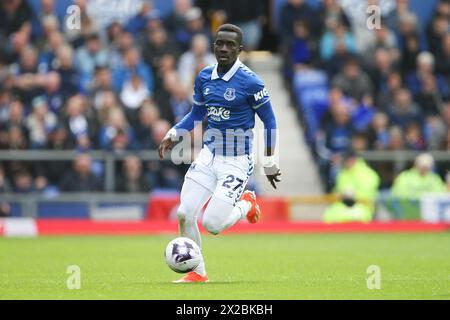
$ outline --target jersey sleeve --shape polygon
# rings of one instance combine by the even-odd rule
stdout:
[[[205,105],[205,101],[202,90],[202,80],[200,74],[195,78],[194,89],[193,97],[192,99],[194,104],[198,106],[203,106]]]
[[[254,110],[255,110],[266,104],[269,100],[270,102],[270,97],[268,92],[264,85],[263,81],[256,77],[253,79],[251,79],[248,90],[248,102]]]

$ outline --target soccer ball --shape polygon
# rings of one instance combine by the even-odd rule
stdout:
[[[188,238],[184,237],[178,237],[170,242],[167,246],[165,252],[165,257],[167,265],[174,271],[180,273],[186,273],[192,271],[199,265],[203,258],[201,252],[200,247],[192,240]]]

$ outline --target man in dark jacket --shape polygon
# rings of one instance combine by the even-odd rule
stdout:
[[[63,192],[81,192],[102,191],[102,187],[101,180],[92,173],[91,168],[91,157],[87,154],[80,154],[75,158],[73,166],[73,170],[64,175],[61,181],[60,186],[60,190]]]

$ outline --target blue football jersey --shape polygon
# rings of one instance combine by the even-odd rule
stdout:
[[[208,123],[204,142],[215,154],[234,155],[248,154],[252,152],[253,134],[253,130],[255,123],[255,114],[257,109],[267,103],[270,99],[268,92],[265,88],[262,80],[238,59],[229,71],[223,75],[219,75],[217,69],[217,65],[209,66],[200,71],[195,81],[193,100],[195,105],[206,108]]]

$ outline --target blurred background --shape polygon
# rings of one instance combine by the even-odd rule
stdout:
[[[48,219],[72,218],[89,220],[174,221],[180,190],[188,165],[175,165],[169,161],[158,161],[156,149],[164,134],[190,110],[194,78],[201,68],[216,62],[211,50],[215,31],[223,22],[235,23],[244,30],[244,52],[240,58],[263,78],[270,93],[280,129],[278,153],[284,180],[274,192],[262,174],[255,174],[247,187],[259,193],[264,222],[315,221],[333,222],[419,220],[430,222],[450,222],[450,0],[260,0],[175,0],[171,1],[157,0],[3,0],[0,6],[0,216]],[[366,11],[370,4],[378,7],[375,11]]]

